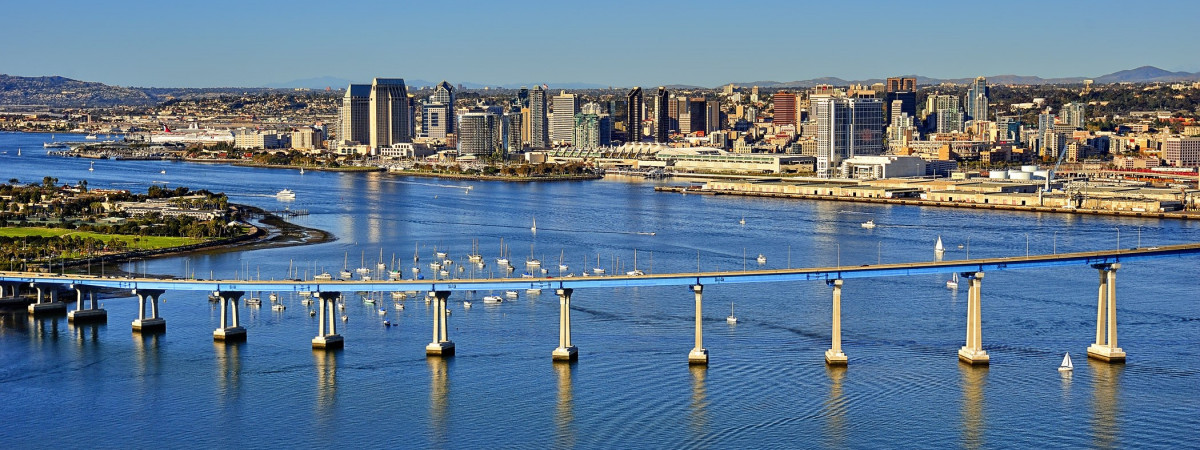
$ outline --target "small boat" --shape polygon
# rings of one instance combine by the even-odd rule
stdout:
[[[317,314],[316,311],[312,310],[307,311],[309,312],[309,317],[313,317]]]
[[[342,280],[349,280],[351,279],[353,275],[350,271],[346,270],[342,270],[339,275]]]
[[[472,307],[472,303],[469,301],[464,301],[463,304],[464,309],[469,309]]]
[[[165,169],[164,170],[160,170],[160,174],[165,174],[167,173]]]
[[[245,303],[248,305],[253,306],[260,306],[262,302],[260,298],[256,297],[252,297],[247,299],[246,299]]]
[[[391,292],[391,297],[395,300],[402,300],[407,298],[407,294],[403,292],[399,291],[393,291],[395,292]]]
[[[272,305],[272,310],[275,311],[284,311],[286,308],[286,306],[282,304],[276,304]]]
[[[946,285],[947,289],[952,289],[956,290],[958,287],[958,283],[959,277],[957,272],[954,272],[951,280],[946,281]]]
[[[504,301],[501,297],[492,295],[494,296],[487,296],[483,297],[483,302],[486,304],[496,304],[501,303]]]
[[[297,197],[294,191],[285,188],[277,192],[274,196],[279,200],[293,200]]]
[[[94,171],[94,162],[91,162],[89,166],[88,172],[89,171]]]
[[[519,295],[517,291],[513,290],[509,290],[505,292],[505,296],[509,298],[517,298]]]
[[[404,310],[405,307],[404,304],[400,303],[396,303],[395,305],[394,303],[394,309],[399,310]]]
[[[447,252],[442,251],[438,251],[436,252],[435,253],[435,257],[439,259],[443,259],[443,260],[447,258]]]
[[[348,317],[347,315],[343,315],[342,314],[341,319],[343,322],[347,322],[348,321]]]
[[[536,233],[537,229],[536,222],[536,217],[533,217],[532,221],[531,232]]]
[[[734,314],[734,305],[732,301],[731,303],[731,314],[726,319],[727,323],[734,324],[735,324],[739,321],[738,320]]]
[[[429,264],[430,269],[434,270],[438,270],[442,268],[442,264],[436,261]]]
[[[741,225],[745,225],[746,221],[745,222],[744,214],[740,220],[739,219],[739,224]]]
[[[311,298],[307,298],[302,300],[301,301],[302,305],[309,306],[313,304],[314,302]]]
[[[384,319],[382,323],[385,327],[391,327],[391,322],[386,319]]]
[[[314,280],[321,281],[331,281],[333,278],[331,274],[327,272],[322,272],[322,273],[314,276]]]
[[[395,280],[400,280],[402,277],[402,271],[398,269],[397,270],[393,270],[388,272],[388,275],[390,279]]]
[[[53,142],[47,142],[43,143],[43,147],[48,149],[51,148],[67,148],[68,146],[64,143],[59,142],[55,142],[51,141]]]
[[[279,298],[279,297],[277,293],[273,293],[269,294],[269,300],[272,302],[278,302]]]
[[[861,224],[861,227],[867,229],[872,229],[876,227],[876,225],[872,219],[869,219],[869,220]]]
[[[935,244],[935,248],[934,249],[935,253],[944,253],[945,249],[940,235],[939,235]]]
[[[364,295],[362,298],[363,302],[369,304],[374,304],[376,300],[368,295]]]
[[[378,314],[382,316],[387,314],[387,312],[386,308],[381,307],[378,311]]]
[[[412,271],[414,274],[415,275],[420,273],[421,271],[422,270],[418,267],[414,267],[413,266]]]
[[[766,258],[763,254],[759,254],[757,257],[757,263],[761,265],[766,263],[767,259]]]
[[[439,276],[443,277],[444,278],[449,276],[450,274],[451,273],[447,270],[443,269],[444,270],[439,271]]]
[[[1073,370],[1073,366],[1072,361],[1068,353],[1066,353],[1058,369],[1061,372],[1069,372]]]
[[[98,138],[98,136],[94,134],[89,134],[85,136],[86,141],[87,140],[97,140]]]
[[[540,295],[542,291],[540,288],[530,288],[526,290],[526,293],[532,295]]]

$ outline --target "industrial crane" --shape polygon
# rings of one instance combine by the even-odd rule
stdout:
[[[1067,146],[1063,146],[1058,156],[1057,161],[1053,168],[1048,171],[1044,188],[1045,193],[1050,191],[1050,184],[1054,178],[1055,174],[1059,167],[1062,163],[1065,157],[1067,150]]]

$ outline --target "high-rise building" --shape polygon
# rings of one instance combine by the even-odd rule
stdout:
[[[809,100],[815,111],[817,126],[817,176],[829,178],[842,160],[855,156],[866,155],[877,155],[883,153],[883,109],[882,100],[877,98],[860,98],[846,97],[839,93],[813,95]]]
[[[644,107],[643,93],[641,87],[634,87],[627,95],[625,123],[626,135],[626,142],[641,142],[641,128],[643,117],[642,115]]]
[[[961,110],[959,104],[959,100],[957,96],[936,93],[931,95],[927,99],[927,104],[924,111],[926,124],[926,129],[939,133],[945,133],[957,131],[962,131],[963,127],[964,115]]]
[[[338,132],[338,139],[344,141],[353,141],[363,145],[369,142],[371,134],[371,120],[370,109],[371,85],[359,84],[349,84],[340,109]]]
[[[669,141],[670,127],[670,118],[668,114],[669,93],[664,87],[660,86],[657,90],[654,97],[655,129],[654,137],[656,142],[663,143]]]
[[[517,111],[511,111],[502,115],[502,125],[504,136],[504,149],[508,152],[517,152],[523,150],[523,140],[522,136],[523,130],[524,109]]]
[[[550,142],[548,132],[548,126],[547,103],[546,92],[543,86],[536,86],[529,92],[530,123],[529,121],[530,136],[529,140],[531,149],[545,149],[550,147]]]
[[[1080,102],[1072,102],[1064,105],[1060,111],[1060,122],[1064,124],[1069,125],[1077,129],[1081,129],[1085,128],[1086,122],[1085,109],[1087,104]]]
[[[1011,116],[1003,115],[996,117],[997,140],[1012,143],[1018,143],[1021,139],[1021,130],[1020,121],[1018,116]]]
[[[989,90],[985,77],[977,77],[968,89],[965,102],[965,114],[967,120],[988,120],[988,112]]]
[[[560,95],[553,97],[552,109],[553,113],[553,118],[550,139],[555,142],[560,143],[570,144],[574,143],[574,135],[575,115],[579,113],[578,97],[574,94],[569,94],[562,90]]]
[[[886,85],[886,92],[915,92],[916,88],[916,78],[912,77],[888,77]]]
[[[430,121],[423,116],[423,129],[429,137],[443,138],[446,134],[455,133],[455,117],[454,113],[455,99],[454,87],[444,80],[435,87],[434,92],[427,100],[423,106],[423,112],[431,105],[435,111],[440,113],[443,120],[440,120],[434,131],[427,127]]]
[[[576,147],[583,148],[594,148],[611,146],[611,122],[610,117],[606,114],[594,114],[592,110],[588,112],[582,112],[576,115],[575,120],[573,141]]]
[[[425,136],[432,138],[442,139],[452,132],[449,130],[454,122],[454,113],[450,105],[436,102],[423,102],[421,111],[422,125],[422,130]]]
[[[677,97],[677,101],[679,114],[679,132],[683,134],[687,134],[706,130],[706,100],[702,97],[693,98],[683,97]]]
[[[493,113],[474,112],[462,114],[458,117],[460,128],[457,137],[457,147],[460,155],[489,156],[503,151],[503,140],[502,127],[499,117]]]
[[[916,103],[916,79],[911,77],[891,77],[887,79],[884,96],[885,116],[889,123],[901,113],[907,113],[910,117],[917,118]]]
[[[797,98],[796,94],[785,91],[780,91],[774,95],[773,99],[774,109],[774,118],[773,122],[777,128],[788,125],[797,126]]]
[[[370,97],[370,121],[371,125],[369,145],[374,148],[386,147],[396,143],[412,142],[413,126],[411,105],[403,79],[395,78],[375,78],[371,86]]]
[[[714,99],[708,99],[705,104],[706,117],[705,120],[705,128],[706,134],[710,134],[719,131],[723,128],[724,122],[722,118],[721,104],[720,100]]]
[[[519,89],[516,100],[516,106],[519,108],[529,108],[529,89],[523,86]]]

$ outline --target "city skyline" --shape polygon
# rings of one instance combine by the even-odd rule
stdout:
[[[1164,0],[1153,7],[1129,8],[1112,1],[1041,4],[1021,0],[1007,6],[1015,14],[1026,9],[1039,12],[1008,21],[989,6],[941,1],[905,8],[869,1],[846,4],[763,2],[752,8],[731,8],[714,2],[649,4],[622,2],[584,5],[535,2],[522,4],[478,3],[455,9],[452,21],[407,20],[404,27],[382,26],[384,17],[427,17],[446,13],[433,4],[346,5],[340,11],[371,10],[371,19],[356,27],[329,26],[321,4],[306,1],[244,4],[220,0],[198,4],[146,5],[133,1],[70,5],[27,2],[6,7],[13,18],[50,18],[55,25],[50,33],[42,20],[14,20],[0,35],[16,45],[9,47],[2,72],[24,76],[58,76],[123,86],[198,87],[233,86],[256,87],[321,76],[363,81],[379,76],[488,85],[581,83],[623,87],[679,84],[712,87],[731,82],[788,81],[825,77],[868,79],[906,73],[957,79],[1010,74],[1056,77],[1095,76],[1149,64],[1172,71],[1199,71],[1186,19],[1200,12],[1200,4]],[[546,55],[542,64],[516,64],[508,55],[477,44],[498,39]],[[711,28],[682,34],[672,19],[701,18],[708,12],[728,21],[701,20]],[[436,52],[405,37],[444,35]],[[831,33],[837,34],[840,51],[812,51]],[[978,39],[994,39],[1007,45],[989,45],[987,58],[963,58],[979,52]],[[1098,24],[1154,24],[1116,34]],[[929,31],[957,37],[926,46]],[[1065,51],[1032,52],[1050,44]],[[648,46],[673,49],[666,56]],[[626,49],[647,46],[647,52],[631,53]],[[723,36],[695,44],[704,35]],[[163,32],[165,20],[177,31]],[[813,20],[820,17],[842,17],[846,20]],[[855,33],[844,33],[851,20]]]

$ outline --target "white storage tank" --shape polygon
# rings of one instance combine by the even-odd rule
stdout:
[[[1014,169],[1010,169],[1008,172],[1008,176],[1010,179],[1015,178],[1020,174],[1026,173],[1022,171]]]
[[[1038,166],[1034,165],[1022,165],[1020,171],[1030,173],[1034,173],[1038,170]]]
[[[989,172],[989,179],[1008,179],[1008,172],[1004,170],[994,170]]]
[[[1039,179],[1044,180],[1048,178],[1049,174],[1049,170],[1038,170],[1033,172],[1034,179]]]
[[[1032,180],[1033,173],[1027,172],[1018,171],[1010,174],[1009,173],[1010,179],[1017,180]]]

